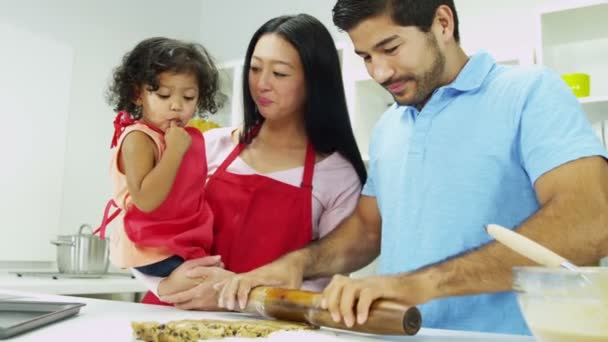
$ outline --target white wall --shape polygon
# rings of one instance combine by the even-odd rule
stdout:
[[[203,0],[201,31],[201,41],[209,50],[217,60],[224,61],[243,58],[250,39],[254,32],[265,22],[273,17],[288,14],[306,13],[314,16],[325,24],[335,38],[346,39],[344,34],[338,32],[336,28],[331,24],[331,10],[334,4],[333,0],[257,0],[253,1],[243,0]]]
[[[0,39],[3,49],[0,59],[0,74],[2,78],[0,85],[0,101],[3,114],[3,132],[0,136],[0,146],[4,146],[0,171],[0,213],[2,228],[11,230],[9,238],[0,239],[0,259],[43,259],[54,251],[48,241],[58,232],[51,232],[48,227],[59,227],[65,147],[73,53],[70,47],[47,37],[31,33],[0,21]],[[33,237],[48,242],[37,248],[16,248],[13,246],[28,246]],[[44,51],[45,63],[40,62],[40,51]]]
[[[474,52],[480,49],[488,50],[499,58],[517,55],[532,56],[535,47],[537,30],[536,23],[536,9],[555,0],[455,0],[461,23],[461,44],[467,52]]]
[[[0,2],[0,22],[65,45],[73,51],[73,60],[69,106],[63,179],[56,180],[62,184],[62,196],[57,195],[56,201],[61,201],[60,224],[50,222],[47,230],[67,234],[75,233],[81,223],[98,224],[106,201],[110,193],[110,185],[108,171],[109,152],[113,115],[111,109],[105,102],[104,94],[112,68],[119,62],[123,54],[140,40],[152,36],[160,35],[189,40],[198,40],[200,34],[201,0],[175,0],[170,2],[157,0],[114,0],[92,1],[64,0],[21,0]],[[27,227],[2,225],[2,231],[29,228]],[[45,65],[45,50],[40,50],[38,62]],[[35,249],[49,244],[47,239],[36,245],[25,247]],[[36,101],[40,97],[33,95],[30,101]],[[15,250],[22,249],[25,246],[15,245]],[[28,68],[26,64],[14,68]],[[30,214],[36,215],[35,207]]]
[[[331,10],[336,2],[332,0],[260,0],[254,1],[232,0],[203,0],[201,32],[201,40],[219,61],[243,58],[250,38],[254,31],[267,20],[278,15],[304,12],[313,15],[325,24],[337,41],[347,39],[347,36],[336,29],[331,20]],[[462,43],[467,52],[471,53],[483,48],[503,57],[514,54],[531,54],[534,46],[535,18],[533,8],[553,0],[456,0],[456,6],[459,14]],[[220,27],[222,34],[217,34]]]

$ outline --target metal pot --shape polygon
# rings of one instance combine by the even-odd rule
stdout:
[[[84,224],[80,226],[78,234],[74,235],[64,235],[58,236],[57,240],[51,241],[52,244],[57,245],[57,265],[60,273],[81,274],[103,274],[107,272],[109,265],[109,241],[106,239],[102,239],[91,233],[92,229],[89,225]],[[88,233],[82,232],[86,227],[90,230]]]

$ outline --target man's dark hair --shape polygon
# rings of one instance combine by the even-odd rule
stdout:
[[[403,26],[415,26],[423,32],[429,32],[434,19],[437,8],[443,5],[448,6],[453,13],[454,19],[454,38],[456,42],[460,42],[460,38],[457,13],[453,0],[338,0],[333,9],[333,21],[336,26],[344,31],[349,31],[364,20],[384,14],[389,13],[393,21],[397,24]]]

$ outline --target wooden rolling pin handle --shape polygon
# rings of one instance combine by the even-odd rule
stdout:
[[[334,322],[328,310],[322,309],[320,303],[322,297],[319,293],[295,290],[290,290],[266,287],[259,287],[251,291],[245,312],[256,314],[277,319],[308,323],[314,325],[374,334],[389,335],[415,335],[421,327],[421,315],[417,307],[407,306],[385,300],[378,300],[372,304],[367,321],[362,325],[355,323],[354,327],[347,327],[342,321]]]
[[[362,325],[355,323],[353,327],[347,327],[343,321],[338,322],[334,322],[329,312],[320,308],[309,311],[308,322],[314,325],[374,334],[385,335],[415,335],[419,330],[421,326],[421,315],[419,311],[416,307],[409,307],[398,305],[392,302],[381,300],[374,303],[370,309],[369,315],[367,321]]]

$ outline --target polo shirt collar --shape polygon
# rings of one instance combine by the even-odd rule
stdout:
[[[446,88],[452,88],[461,91],[471,91],[480,88],[483,83],[490,72],[496,64],[495,59],[486,52],[478,52],[470,57],[468,61],[453,82],[446,86]]]

